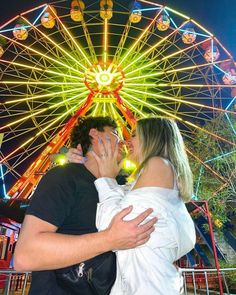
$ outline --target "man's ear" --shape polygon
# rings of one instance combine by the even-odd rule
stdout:
[[[89,132],[89,134],[92,138],[93,139],[97,139],[98,137],[98,130],[94,128],[91,128]]]

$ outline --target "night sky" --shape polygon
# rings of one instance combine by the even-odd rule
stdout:
[[[176,10],[189,16],[197,21],[217,37],[228,50],[229,50],[236,60],[236,0],[156,0],[158,1],[152,0],[160,4],[168,5],[170,7]],[[0,0],[0,25],[4,24],[7,20],[24,11],[37,5],[37,6],[46,2],[50,3],[54,1],[34,0],[36,1],[22,0]],[[126,0],[120,0],[124,5],[127,1],[127,7],[130,1]],[[91,2],[95,2],[92,0],[86,0],[83,2]],[[71,1],[68,1],[69,6]]]

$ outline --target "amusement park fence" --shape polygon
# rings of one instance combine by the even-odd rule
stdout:
[[[236,287],[234,291],[233,291],[229,282],[229,278],[236,275],[236,268],[228,268],[220,269],[219,273],[218,273],[217,269],[182,269],[183,279],[183,295],[198,295],[202,294],[207,295],[219,294],[221,295],[225,294],[229,295],[236,294]],[[20,273],[12,270],[0,270],[0,294],[7,295],[16,294],[23,295],[27,295],[31,281],[31,272]],[[219,293],[219,281],[218,283],[219,274],[223,285],[224,293]]]

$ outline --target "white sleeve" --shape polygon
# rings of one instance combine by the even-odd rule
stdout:
[[[165,201],[161,202],[162,197],[157,190],[150,190],[149,188],[140,190],[127,191],[123,186],[118,185],[115,179],[107,178],[100,178],[95,181],[95,185],[98,191],[100,203],[99,203],[97,208],[96,225],[99,231],[100,230],[106,229],[115,215],[123,209],[131,205],[133,206],[133,209],[123,220],[130,220],[136,217],[147,209],[152,207],[153,211],[146,219],[143,223],[145,223],[153,217],[157,217],[158,221],[155,226],[155,230],[152,234],[150,239],[146,245],[153,249],[162,247],[173,248],[177,248],[176,237],[177,232],[176,227],[176,223],[170,213],[166,208],[167,205],[164,206]]]
[[[121,201],[125,195],[124,190],[124,186],[119,186],[115,179],[102,177],[104,178],[99,178],[94,182],[97,190],[99,198],[99,202],[97,206],[96,222],[96,226],[98,230],[102,230],[106,229],[109,225],[112,219],[117,213],[121,211]]]

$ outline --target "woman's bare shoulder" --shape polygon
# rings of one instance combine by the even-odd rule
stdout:
[[[160,157],[153,157],[148,160],[148,161],[144,168],[142,173],[136,183],[135,188],[149,186],[155,186],[167,188],[173,188],[173,173],[171,165],[168,161]]]

